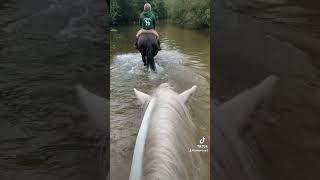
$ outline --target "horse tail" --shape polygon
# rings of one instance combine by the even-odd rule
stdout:
[[[150,68],[154,71],[156,70],[153,54],[153,48],[152,43],[149,42],[147,46],[147,52],[146,50],[147,58],[147,66],[152,67]]]

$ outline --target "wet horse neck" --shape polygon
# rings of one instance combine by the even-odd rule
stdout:
[[[194,160],[193,153],[188,152],[190,147],[191,149],[195,136],[195,128],[188,111],[185,105],[177,98],[178,96],[173,95],[160,99],[152,115],[152,120],[149,126],[150,130],[147,137],[145,147],[143,170],[145,179],[152,180],[162,179],[173,180],[186,180],[194,178],[193,174],[194,170],[193,164]]]
[[[170,91],[167,91],[157,95],[155,98],[152,98],[147,108],[137,137],[131,169],[130,180],[140,180],[145,178],[149,180],[156,179],[174,179],[178,180],[182,179],[186,180],[193,178],[188,176],[194,169],[190,166],[192,166],[195,158],[187,151],[192,145],[192,141],[195,136],[195,128],[187,108],[181,100],[179,100],[178,95]]]

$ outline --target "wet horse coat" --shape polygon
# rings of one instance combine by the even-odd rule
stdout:
[[[160,49],[157,36],[151,33],[142,33],[138,38],[137,47],[141,54],[142,58],[142,60],[145,66],[150,67],[154,72],[156,69],[154,58],[157,54]]]

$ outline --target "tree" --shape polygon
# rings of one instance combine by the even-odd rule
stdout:
[[[110,6],[111,10],[111,17],[113,24],[122,24],[127,23],[138,20],[140,14],[143,10],[143,5],[147,2],[151,4],[153,12],[158,19],[170,19],[174,23],[180,24],[189,27],[194,27],[198,28],[205,27],[209,27],[210,17],[210,13],[209,0],[148,0],[111,0]]]

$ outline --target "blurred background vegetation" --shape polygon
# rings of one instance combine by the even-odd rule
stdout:
[[[205,28],[209,27],[210,23],[210,4],[209,0],[148,0],[150,1],[142,0],[110,0],[110,11],[112,22],[111,20],[112,25],[129,24],[129,23],[138,22],[140,14],[143,10],[143,7],[146,2],[150,3],[152,6],[152,10],[158,20],[168,20],[176,24],[191,28]]]

